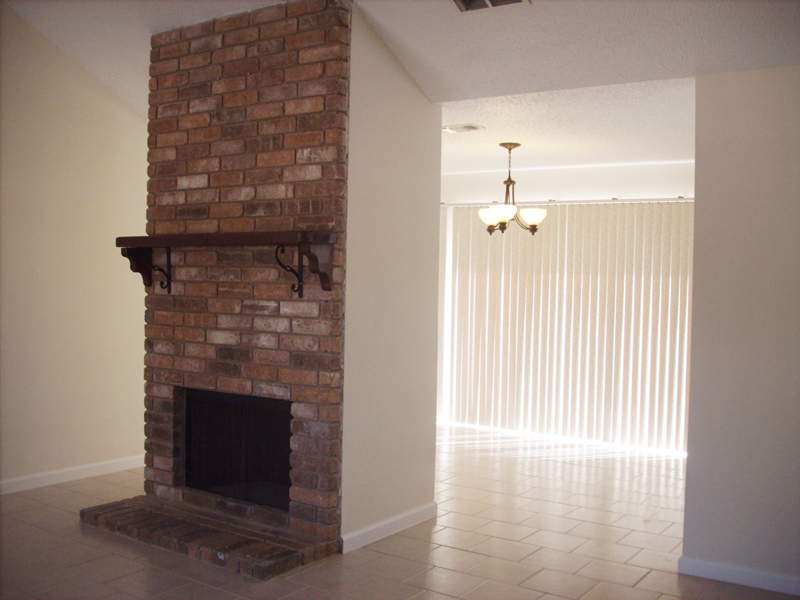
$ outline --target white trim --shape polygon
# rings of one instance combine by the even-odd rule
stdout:
[[[76,480],[88,477],[104,475],[120,471],[144,466],[144,455],[140,454],[131,457],[73,467],[2,480],[0,480],[0,494],[13,493]]]
[[[343,552],[346,553],[384,538],[397,532],[437,516],[437,505],[434,501],[395,516],[354,532],[343,535]]]
[[[800,595],[800,577],[788,574],[776,573],[755,568],[711,561],[702,560],[681,556],[678,562],[678,570],[680,574],[695,576],[787,594]]]
[[[695,159],[682,159],[678,160],[625,162],[623,163],[598,163],[529,167],[515,167],[513,171],[544,171],[574,169],[601,168],[629,167],[644,166],[657,166],[683,164],[695,164]],[[452,175],[466,175],[490,173],[505,173],[507,169],[491,169],[489,170],[459,171],[442,173],[443,176]]]

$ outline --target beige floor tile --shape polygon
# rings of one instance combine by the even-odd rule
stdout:
[[[35,593],[36,597],[42,600],[102,600],[111,595],[117,593],[115,589],[102,582],[90,579],[79,578],[75,578],[70,580],[56,584],[52,586],[38,589]]]
[[[536,590],[541,592],[554,594],[577,600],[600,582],[596,580],[558,571],[544,569],[521,584],[522,587]]]
[[[437,476],[437,480],[434,485],[434,492],[437,493],[441,493],[447,490],[448,489],[450,489],[455,486],[453,486],[449,484],[446,484],[438,480]]]
[[[580,599],[583,600],[660,600],[660,595],[656,592],[635,589],[625,586],[605,582],[601,582]]]
[[[641,504],[652,498],[653,495],[639,491],[638,488],[632,487],[624,489],[617,488],[615,489],[606,489],[602,496],[614,502],[614,504],[624,503],[631,504]],[[624,484],[633,486],[634,484]],[[613,510],[613,508],[609,508],[609,510]]]
[[[294,593],[304,590],[310,590],[311,588],[284,578],[276,578],[266,581],[262,581],[247,577],[238,577],[237,580],[219,588],[223,591],[237,595],[250,600],[280,600]]]
[[[487,580],[471,575],[436,567],[430,570],[408,579],[405,583],[412,586],[436,592],[447,595],[458,597],[473,589]]]
[[[707,588],[702,596],[702,600],[797,600],[798,595],[791,595],[743,586],[724,582],[706,580],[707,584]]]
[[[571,553],[547,548],[542,548],[521,561],[522,563],[567,573],[574,574],[592,561],[592,558]]]
[[[600,510],[592,508],[578,508],[564,516],[575,519],[606,525],[612,525],[619,519],[624,516],[622,513],[617,513],[604,510]]]
[[[44,487],[23,491],[16,494],[10,494],[0,497],[0,508],[3,504],[7,497],[18,496],[32,499],[42,501],[61,495],[69,493],[71,491],[58,485],[51,485]]]
[[[631,530],[619,527],[586,522],[582,522],[577,526],[569,531],[570,534],[585,538],[609,542],[615,542],[629,534]]]
[[[328,564],[321,562],[319,566],[315,566],[296,575],[289,577],[291,581],[328,592],[333,593],[337,593],[345,590],[352,586],[369,578],[369,575],[346,567]]]
[[[611,505],[610,510],[613,512],[622,513],[626,515],[633,515],[645,518],[650,518],[661,510],[660,508],[644,504],[632,502],[620,501]]]
[[[461,572],[465,572],[482,562],[489,560],[486,555],[476,553],[445,546],[441,546],[428,553],[417,557],[415,560],[427,565],[439,567]]]
[[[574,550],[574,553],[613,562],[625,563],[638,553],[638,549],[628,546],[622,546],[618,544],[594,540],[590,540]]]
[[[481,499],[481,502],[487,503],[496,506],[511,508],[520,508],[529,503],[529,499],[523,497],[500,493],[493,493]]]
[[[674,498],[676,497],[666,497],[658,495],[655,495],[643,503],[643,504],[661,509],[666,508],[676,510],[683,510],[684,505],[684,501],[682,497]]]
[[[689,600],[699,600],[703,594],[708,588],[708,581],[704,579],[671,573],[667,573],[653,570],[647,575],[636,585],[636,589],[648,590],[679,597]]]
[[[106,585],[117,590],[139,598],[146,599],[161,593],[192,583],[191,580],[173,573],[153,567],[147,567],[139,571],[110,581]]]
[[[414,597],[413,600],[453,600],[454,596],[447,595],[432,591],[426,590],[419,595]]]
[[[681,539],[683,538],[684,529],[684,525],[682,524],[675,523],[663,532],[662,531],[662,535],[666,535],[671,537],[675,537]]]
[[[661,534],[674,523],[667,520],[661,520],[656,517],[649,518],[645,518],[633,515],[626,515],[614,522],[614,526],[617,527],[654,534]]]
[[[419,595],[420,591],[419,588],[411,586],[395,581],[391,581],[378,578],[370,578],[354,585],[338,595],[339,598],[351,600],[408,600]]]
[[[655,514],[654,518],[658,519],[662,519],[666,521],[671,521],[674,523],[683,523],[683,510],[679,510],[671,508],[663,508]]]
[[[541,530],[520,541],[528,544],[541,546],[545,548],[549,548],[566,552],[570,552],[587,542],[586,538],[550,531]]]
[[[642,550],[626,562],[627,564],[651,569],[655,569],[666,572],[677,573],[678,556],[669,553],[665,553],[648,550]]]
[[[110,581],[136,572],[145,569],[146,565],[132,559],[116,555],[107,555],[102,557],[75,565],[64,570],[77,578],[88,578],[104,582]]]
[[[387,556],[386,554],[374,551],[363,547],[344,554],[335,554],[325,559],[325,563],[331,563],[336,564],[350,568],[356,568],[371,561]]]
[[[483,488],[485,491],[516,496],[522,496],[523,493],[531,489],[532,487],[515,482],[497,481]]]
[[[668,536],[634,531],[617,542],[621,545],[634,546],[634,547],[664,552],[669,552],[675,548],[680,543],[680,539]]]
[[[538,514],[520,523],[532,528],[565,533],[573,529],[582,523],[582,521],[546,514]]]
[[[431,568],[431,564],[427,559],[428,554],[423,554],[414,561],[394,556],[375,553],[377,556],[374,558],[350,567],[351,568],[371,576],[383,578],[398,581],[403,581],[413,576],[423,572]]]
[[[38,590],[66,582],[79,577],[76,573],[67,569],[42,569],[37,562],[31,562],[22,566],[16,566],[12,569],[4,567],[0,570],[0,583],[6,588],[11,587],[35,594]]]
[[[616,503],[616,501],[602,496],[593,496],[582,494],[576,494],[566,498],[561,501],[565,504],[575,505],[579,507],[590,508],[610,512],[611,510],[611,506]]]
[[[534,575],[541,570],[541,568],[523,564],[519,562],[512,561],[491,557],[481,562],[467,571],[468,574],[477,576],[511,585],[517,586]]]
[[[450,498],[477,501],[492,495],[492,492],[480,489],[479,489],[454,485],[439,493],[443,496]]]
[[[44,501],[47,505],[78,515],[81,509],[99,505],[105,503],[104,499],[79,493],[69,491],[65,494],[50,498]],[[128,493],[127,497],[131,494]]]
[[[314,588],[307,587],[301,590],[284,597],[287,600],[341,600],[342,596],[338,594],[335,594]]]
[[[519,561],[540,549],[541,547],[498,538],[491,538],[472,548],[470,551],[512,561]]]
[[[548,490],[559,496],[559,500],[571,495],[575,492],[557,492],[558,489],[563,487],[567,483],[560,478],[560,473],[549,476],[533,476],[520,482],[521,484],[530,486],[540,492]]]
[[[436,523],[441,526],[468,531],[473,531],[478,528],[491,522],[491,519],[470,515],[466,515],[458,513],[449,513],[437,518]]]
[[[477,533],[448,528],[443,528],[430,536],[430,542],[441,545],[460,549],[467,550],[487,540],[490,536]]]
[[[465,600],[539,600],[543,595],[539,592],[497,582],[493,581],[488,581],[475,588],[460,597]]]
[[[437,519],[431,519],[400,531],[398,534],[417,539],[426,540],[430,538],[431,534],[444,528],[442,525],[438,524]]]
[[[439,503],[439,509],[447,511],[470,515],[475,515],[493,507],[491,505],[474,501],[455,498]]]
[[[576,509],[574,506],[561,503],[544,500],[534,500],[523,507],[523,509],[534,513],[538,513],[555,516],[562,516]]]
[[[560,502],[564,499],[574,494],[570,492],[566,491],[561,491],[556,488],[544,488],[540,486],[531,485],[531,489],[523,493],[522,496],[534,500],[540,500],[552,502]],[[558,485],[562,485],[560,482]]]
[[[596,559],[576,573],[578,575],[625,586],[632,587],[651,571],[645,568]]]
[[[538,531],[537,528],[511,523],[496,521],[490,523],[475,530],[475,533],[483,534],[513,541],[519,541],[532,535]]]
[[[239,597],[232,594],[213,587],[194,582],[157,595],[158,600],[238,600]]]
[[[486,509],[476,514],[476,516],[496,521],[500,521],[508,523],[519,523],[535,515],[533,512],[517,508],[493,506]]]
[[[444,482],[455,486],[460,486],[472,488],[480,490],[484,489],[484,486],[492,484],[494,480],[488,478],[469,475],[454,475],[444,480]]]
[[[437,544],[398,535],[393,535],[378,541],[366,547],[371,550],[404,558],[411,559],[435,548]]]

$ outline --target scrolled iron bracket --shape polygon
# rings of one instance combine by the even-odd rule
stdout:
[[[297,254],[298,266],[297,270],[285,263],[281,259],[281,255],[285,254],[286,250],[285,246],[282,243],[276,246],[275,254],[276,260],[280,267],[286,271],[293,274],[297,278],[297,283],[292,284],[292,292],[298,293],[298,298],[303,298],[303,288],[304,284],[303,277],[303,256],[302,252],[298,250]]]
[[[131,271],[141,274],[145,288],[153,285],[153,271],[161,272],[166,279],[160,282],[160,287],[171,293],[172,274],[171,273],[171,250],[168,246],[166,249],[166,269],[154,264],[152,256],[153,247],[123,247],[121,250],[121,255],[129,260]]]
[[[171,294],[172,273],[171,262],[171,249],[191,247],[240,247],[276,245],[276,261],[286,271],[293,274],[298,282],[292,285],[292,291],[302,298],[304,285],[304,259],[308,260],[307,268],[311,273],[318,275],[321,288],[325,291],[332,291],[332,282],[334,245],[337,240],[337,234],[332,232],[285,231],[287,232],[240,232],[197,234],[159,234],[147,236],[119,237],[116,242],[123,256],[128,258],[132,271],[141,274],[145,287],[153,286],[153,272],[157,271],[165,277],[159,284]],[[286,246],[297,247],[297,269],[281,261],[281,256],[286,253]],[[153,263],[153,248],[164,248],[166,253],[166,264],[163,268]]]

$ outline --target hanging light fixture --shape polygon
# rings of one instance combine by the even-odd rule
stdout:
[[[534,207],[521,207],[517,213],[514,192],[515,181],[511,177],[511,153],[513,149],[519,147],[519,143],[506,142],[499,145],[508,149],[509,156],[508,161],[508,177],[504,183],[506,187],[504,204],[496,203],[479,210],[479,216],[487,226],[487,231],[491,234],[498,229],[504,234],[509,222],[513,220],[524,229],[530,231],[532,235],[536,233],[539,225],[546,215],[546,209]]]

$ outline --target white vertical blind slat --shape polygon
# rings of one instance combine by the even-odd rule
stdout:
[[[475,209],[445,208],[449,213],[443,305],[445,343],[440,418],[454,422],[677,451],[685,451],[685,432],[691,290],[693,203],[687,202],[548,206],[548,215],[534,238],[513,223],[505,233],[486,234]]]

